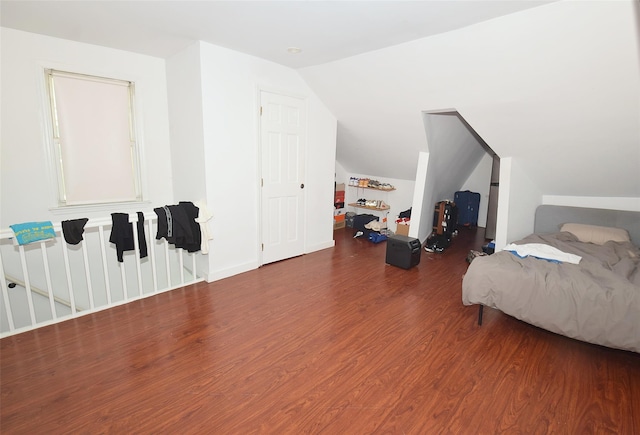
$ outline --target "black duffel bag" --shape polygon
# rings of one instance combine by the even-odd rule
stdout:
[[[427,239],[425,243],[424,249],[428,252],[442,252],[451,245],[451,241],[450,237],[446,234],[442,234],[440,235],[432,233]]]
[[[359,214],[354,217],[353,226],[354,230],[359,231],[371,231],[365,227],[365,225],[374,220],[380,220],[377,216],[370,214]]]

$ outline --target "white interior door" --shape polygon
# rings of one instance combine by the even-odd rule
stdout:
[[[304,180],[306,133],[306,123],[305,102],[300,99],[262,91],[260,95],[261,99],[261,147],[262,169],[262,264],[268,263],[300,255],[304,253]]]

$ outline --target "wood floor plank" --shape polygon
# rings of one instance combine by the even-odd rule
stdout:
[[[464,260],[469,249],[480,249],[483,232],[464,227],[450,249],[440,254],[423,253],[419,266],[406,270],[384,264],[385,245],[354,238],[349,230],[335,231],[336,247],[280,262],[210,284],[201,283],[105,311],[0,340],[0,432],[10,434],[57,433],[151,433],[298,434],[553,433],[640,433],[640,355],[579,342],[537,328],[487,308],[482,326],[477,326],[477,308],[461,305],[461,281],[468,265]]]

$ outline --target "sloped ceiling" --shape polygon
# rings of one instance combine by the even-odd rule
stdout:
[[[632,1],[592,2],[575,1],[554,3],[449,32],[333,62],[300,70],[301,74],[328,105],[339,121],[338,159],[346,170],[402,179],[414,179],[418,151],[430,151],[421,116],[423,111],[456,109],[500,157],[513,157],[546,195],[640,197],[640,84],[637,3]]]
[[[163,57],[169,56],[197,39],[271,60],[297,69],[338,119],[338,159],[348,171],[401,179],[414,179],[418,152],[429,150],[422,112],[445,109],[458,111],[499,156],[516,158],[545,195],[640,197],[640,61],[638,57],[638,1],[628,0],[602,1],[411,1],[407,2],[311,1],[278,2],[266,1],[55,1],[1,0],[1,26]],[[304,52],[294,56],[285,53],[288,46],[300,46]]]
[[[469,176],[487,153],[483,146],[468,128],[457,113],[446,112],[435,114],[425,113],[424,118],[425,132],[428,139],[430,151],[429,163],[430,179],[434,180],[433,185],[433,198],[454,200],[453,194],[461,188],[463,183]],[[487,186],[491,180],[487,179]]]
[[[199,40],[273,61],[294,68],[315,65],[452,30],[547,3],[553,0],[347,1],[310,1],[180,0],[93,0],[89,1],[31,0],[1,0],[0,23],[5,27],[160,57],[167,58],[193,42]],[[293,56],[286,49],[293,46],[303,51]]]

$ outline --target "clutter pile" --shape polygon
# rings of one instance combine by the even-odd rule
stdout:
[[[387,240],[388,236],[394,234],[387,229],[385,221],[380,222],[379,217],[369,214],[360,214],[354,216],[353,222],[354,234],[353,238],[363,237],[376,244]]]
[[[408,236],[410,224],[412,207],[409,209],[402,212],[398,215],[398,219],[396,219],[396,234],[401,235]]]

